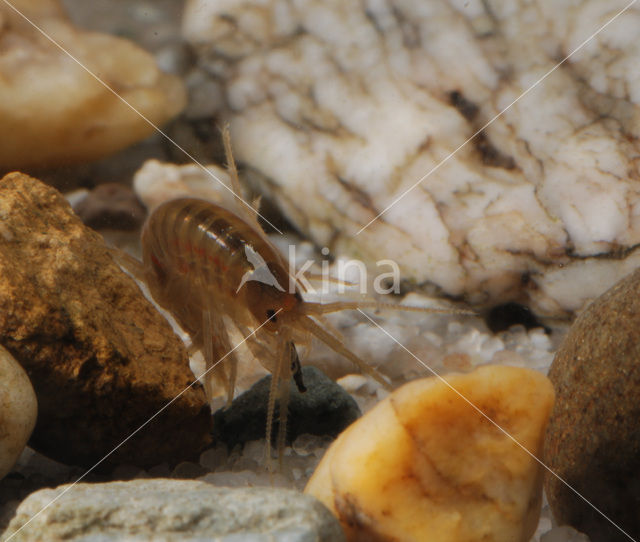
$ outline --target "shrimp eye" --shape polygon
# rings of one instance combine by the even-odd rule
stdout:
[[[277,318],[275,314],[276,314],[275,310],[271,309],[270,309],[266,311],[267,318],[272,322],[277,322]]]

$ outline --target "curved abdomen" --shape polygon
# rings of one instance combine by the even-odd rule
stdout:
[[[211,202],[190,198],[184,198],[167,202],[159,206],[148,219],[143,229],[142,238],[143,260],[146,279],[153,296],[161,305],[174,313],[181,324],[190,333],[199,332],[203,309],[213,306],[231,316],[246,309],[246,302],[243,298],[244,292],[239,288],[246,273],[253,271],[255,263],[248,260],[248,254],[258,254],[266,262],[278,262],[280,257],[266,240],[250,225],[232,212]]]

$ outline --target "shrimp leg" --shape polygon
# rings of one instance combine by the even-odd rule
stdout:
[[[112,257],[118,265],[133,276],[137,280],[141,282],[145,282],[145,271],[143,263],[125,251],[114,247],[108,247],[110,254],[111,252]]]
[[[203,310],[202,328],[203,354],[206,363],[205,384],[205,390],[209,401],[218,394],[215,389],[221,385],[225,388],[227,395],[227,406],[230,406],[233,399],[237,370],[237,359],[231,347],[228,333],[224,321],[213,308],[209,307]],[[219,371],[213,367],[218,364],[222,365]]]
[[[286,349],[287,343],[283,340],[278,343],[276,355],[276,366],[273,368],[267,408],[266,433],[265,454],[267,470],[271,471],[271,440],[273,423],[274,417],[275,405],[279,389],[281,368],[284,365],[283,358],[286,354]],[[282,404],[280,408],[282,411]]]
[[[276,366],[272,374],[267,411],[266,436],[265,454],[268,471],[270,469],[272,432],[275,415],[276,400],[278,404],[278,433],[276,443],[280,469],[282,469],[282,461],[287,432],[288,410],[290,395],[290,383],[292,376],[300,392],[306,391],[302,378],[301,368],[297,352],[293,343],[288,337],[283,337],[278,346],[277,351]]]
[[[278,381],[278,393],[279,417],[279,424],[277,440],[277,451],[280,471],[282,471],[282,464],[287,431],[288,414],[288,410],[290,395],[290,382],[292,374],[291,368],[294,357],[297,361],[297,355],[295,352],[295,348],[292,342],[288,341],[285,347],[282,363],[280,368],[281,372]]]

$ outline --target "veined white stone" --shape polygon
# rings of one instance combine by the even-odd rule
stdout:
[[[449,295],[465,295],[473,302],[497,302],[509,299],[528,300],[536,309],[555,314],[580,307],[637,264],[636,246],[640,241],[638,144],[640,109],[640,47],[636,38],[640,8],[633,6],[539,84],[541,77],[618,13],[627,2],[561,1],[544,0],[536,3],[497,1],[368,2],[362,3],[317,0],[224,2],[188,1],[183,32],[199,52],[202,66],[209,66],[226,85],[227,111],[237,158],[250,168],[266,194],[274,198],[291,221],[321,246],[329,246],[335,255],[355,255],[370,263],[386,257],[398,262],[404,277],[418,283],[433,282]],[[459,149],[467,139],[510,105],[478,138]],[[358,235],[358,230],[391,204],[391,208]],[[585,276],[596,260],[602,273]]]

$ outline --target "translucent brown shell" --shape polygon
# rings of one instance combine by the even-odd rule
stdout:
[[[280,422],[277,443],[280,458],[285,442],[289,383],[293,377],[301,392],[304,388],[296,346],[307,345],[314,336],[386,387],[391,386],[386,378],[347,348],[339,335],[323,319],[323,314],[340,310],[378,307],[435,312],[467,312],[453,309],[426,309],[371,302],[356,302],[350,301],[321,304],[303,300],[301,288],[291,277],[288,262],[269,240],[258,223],[255,210],[242,200],[233,211],[210,202],[192,198],[184,198],[163,203],[149,216],[142,233],[143,263],[141,273],[155,300],[174,315],[179,324],[190,334],[194,349],[201,350],[206,363],[205,389],[210,399],[215,393],[215,388],[224,387],[230,404],[234,394],[238,360],[231,336],[234,329],[240,332],[252,353],[273,376],[268,402],[266,428],[268,463],[270,456],[270,442],[276,401],[279,401]],[[225,128],[223,136],[233,191],[238,197],[242,194],[231,150],[229,133]]]

